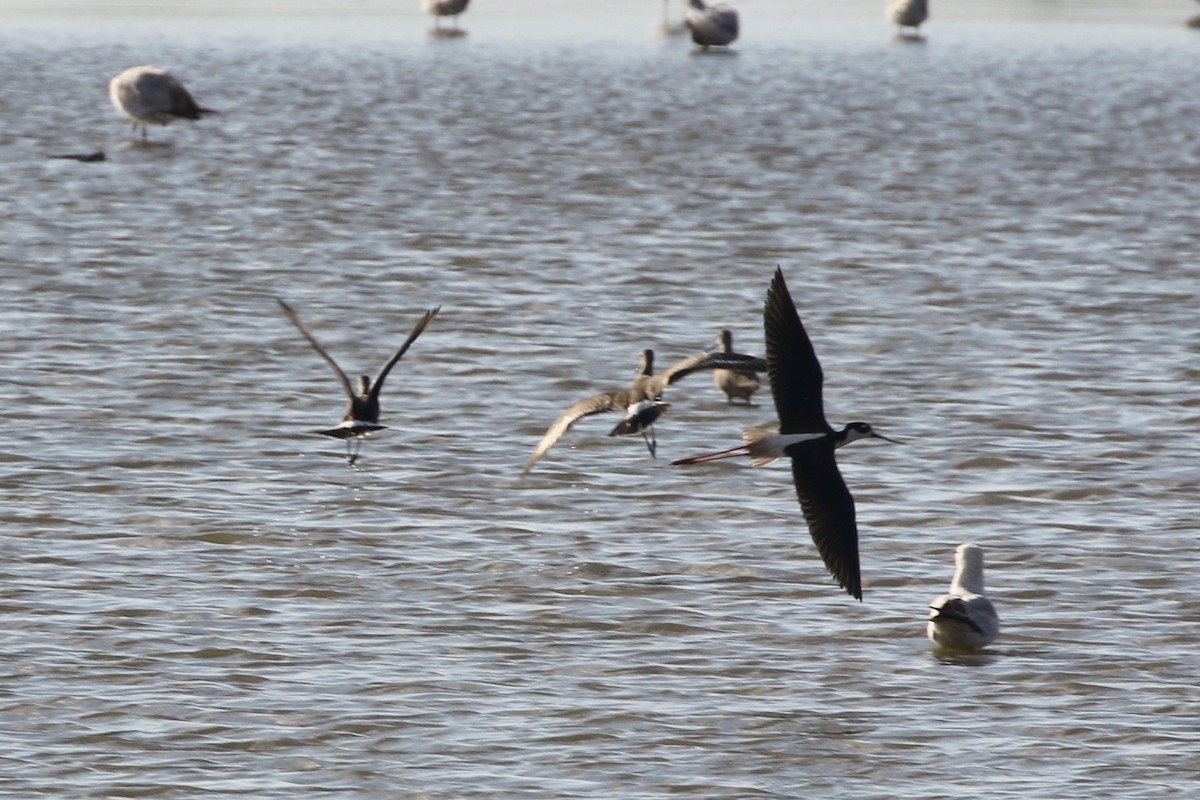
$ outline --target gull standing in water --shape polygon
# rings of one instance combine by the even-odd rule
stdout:
[[[179,81],[167,71],[155,66],[135,66],[124,70],[111,80],[109,86],[110,99],[114,106],[130,120],[135,133],[140,127],[143,141],[147,139],[147,128],[149,124],[167,125],[178,118],[196,120],[205,114],[218,113],[214,110],[200,107]]]
[[[713,369],[713,380],[716,387],[726,394],[728,403],[732,404],[735,397],[743,400],[746,405],[750,405],[751,395],[760,388],[761,384],[756,371],[741,369]],[[731,330],[726,329],[721,331],[714,345],[723,353],[728,356],[737,356],[733,349]],[[743,356],[748,359],[752,357]]]
[[[656,441],[653,430],[653,423],[668,410],[671,405],[662,401],[662,394],[667,386],[698,370],[736,367],[751,369],[766,369],[764,360],[737,354],[701,353],[685,358],[658,375],[653,375],[654,351],[648,349],[643,351],[636,377],[628,388],[601,393],[576,402],[551,424],[523,469],[523,474],[527,474],[542,456],[551,449],[580,418],[604,412],[622,412],[626,415],[608,435],[613,436],[641,433],[652,456],[656,456]]]
[[[751,428],[744,432],[744,444],[727,450],[680,459],[673,464],[689,464],[748,455],[755,466],[763,466],[783,456],[790,457],[795,487],[810,533],[827,568],[845,590],[861,602],[862,594],[854,501],[837,467],[834,450],[858,439],[873,437],[895,442],[875,432],[867,422],[852,422],[837,432],[826,421],[822,401],[823,371],[787,289],[781,269],[777,269],[767,294],[764,313],[767,369],[780,424],[778,431]]]
[[[886,16],[900,28],[900,37],[920,38],[919,26],[928,19],[928,0],[886,0]],[[913,29],[911,34],[905,33],[905,28]]]
[[[276,298],[283,311],[315,350],[331,367],[341,383],[348,398],[347,410],[342,422],[333,428],[316,432],[321,434],[346,440],[348,464],[352,466],[357,459],[362,439],[371,433],[387,427],[378,423],[380,413],[379,393],[388,374],[413,343],[440,311],[440,306],[426,311],[399,349],[383,366],[373,381],[370,375],[359,375],[356,390],[344,372],[309,331],[293,308],[281,299]]]
[[[685,23],[691,32],[694,43],[706,49],[712,46],[727,46],[737,38],[739,31],[738,12],[725,3],[706,4],[705,0],[689,0],[689,4],[685,12]]]
[[[463,33],[458,27],[458,16],[466,10],[469,0],[422,0],[422,7],[425,13],[432,15],[435,21],[435,28],[430,32],[436,35],[446,35],[451,36]],[[443,30],[440,26],[440,19],[444,16],[452,17],[454,26],[451,30]]]
[[[978,650],[992,642],[999,633],[1000,622],[992,603],[984,594],[984,557],[982,548],[972,543],[958,545],[955,551],[956,571],[947,593],[934,599],[931,604],[927,632],[928,638],[939,648],[951,650]]]

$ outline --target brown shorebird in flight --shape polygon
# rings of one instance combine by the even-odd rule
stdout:
[[[604,412],[622,412],[626,416],[608,435],[613,436],[641,433],[652,456],[656,455],[656,441],[653,430],[653,423],[666,412],[670,405],[662,401],[662,395],[667,386],[696,371],[723,368],[766,369],[766,362],[761,359],[735,354],[702,352],[683,359],[658,375],[653,374],[654,352],[648,349],[643,351],[637,375],[629,388],[601,393],[581,400],[569,407],[547,430],[522,471],[527,474],[540,458],[553,447],[566,432],[581,418]]]

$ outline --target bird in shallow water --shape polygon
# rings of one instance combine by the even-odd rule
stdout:
[[[462,33],[458,27],[458,16],[466,10],[470,0],[422,0],[422,7],[425,13],[432,15],[435,21],[435,27],[431,33],[438,35],[456,35]],[[443,30],[440,26],[440,19],[446,15],[452,18],[454,26],[451,30]]]
[[[200,107],[179,81],[167,71],[155,66],[135,66],[124,70],[111,80],[109,86],[110,99],[114,106],[130,120],[135,134],[140,127],[143,141],[147,138],[147,128],[149,124],[167,125],[177,119],[199,120],[203,114],[218,113],[214,110]]]
[[[703,0],[689,0],[689,4],[685,11],[685,23],[690,31],[694,42],[705,49],[714,46],[727,46],[737,38],[739,31],[739,23],[738,12],[727,4],[717,3],[710,5]]]
[[[969,651],[981,649],[993,641],[999,633],[1000,621],[993,605],[984,593],[984,556],[982,548],[972,542],[958,545],[955,551],[956,571],[947,593],[936,598],[931,602],[927,632],[928,638],[940,649]]]
[[[810,533],[827,568],[843,588],[861,602],[862,596],[857,529],[853,499],[838,469],[834,450],[858,439],[875,438],[896,442],[876,432],[865,422],[850,422],[839,432],[830,427],[825,417],[822,398],[823,371],[791,298],[781,270],[777,269],[767,294],[764,312],[767,370],[779,421],[778,431],[750,428],[744,432],[744,444],[727,450],[676,460],[675,466],[749,455],[754,466],[763,466],[783,456],[790,457],[795,487]]]
[[[728,403],[732,404],[735,398],[743,400],[746,405],[750,405],[751,396],[760,388],[761,384],[758,373],[752,370],[738,369],[713,369],[713,384],[726,395]],[[732,332],[726,329],[720,332],[714,345],[718,352],[731,356],[737,355],[733,349]],[[748,359],[752,357],[742,356]]]
[[[625,416],[608,435],[613,436],[641,433],[652,456],[656,456],[656,438],[653,431],[654,422],[668,410],[671,405],[662,401],[664,388],[699,370],[735,367],[751,369],[766,369],[766,363],[761,359],[735,354],[728,356],[722,353],[701,353],[682,359],[660,374],[654,375],[654,351],[648,349],[643,351],[637,374],[630,386],[624,389],[601,393],[581,400],[571,406],[551,424],[523,469],[523,474],[527,474],[542,456],[552,448],[580,418],[606,412],[622,412]]]
[[[426,311],[399,349],[383,366],[373,381],[370,375],[359,375],[356,389],[351,383],[347,376],[306,327],[295,310],[281,299],[276,298],[283,311],[315,350],[331,367],[341,383],[348,398],[347,409],[342,422],[333,428],[316,432],[346,441],[348,465],[353,465],[357,460],[362,438],[387,426],[379,424],[380,408],[379,395],[385,380],[390,371],[440,311],[440,306]]]
[[[886,15],[899,29],[900,37],[920,38],[919,26],[928,19],[928,0],[886,0]],[[913,29],[907,33],[905,29]]]

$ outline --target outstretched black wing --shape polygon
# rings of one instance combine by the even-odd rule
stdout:
[[[784,451],[791,457],[794,482],[802,510],[813,540],[826,566],[842,587],[861,602],[862,595],[855,508],[853,498],[837,467],[833,442],[827,439],[792,445]]]
[[[777,269],[768,292],[764,310],[764,324],[768,373],[782,433],[831,432],[823,411],[823,371],[787,288],[781,269]]]
[[[440,311],[440,306],[426,311],[399,349],[385,364],[374,379],[369,392],[369,402],[377,403],[379,394],[385,379],[391,370]]]
[[[295,310],[288,304],[280,298],[276,298],[283,311],[316,351],[331,367],[340,381],[348,397],[352,402],[357,398],[351,383],[343,371],[309,331]]]

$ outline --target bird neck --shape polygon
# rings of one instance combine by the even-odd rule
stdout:
[[[951,589],[955,593],[965,590],[965,592],[980,595],[985,594],[982,554],[978,551],[966,551],[961,553],[956,566],[956,571]]]

